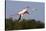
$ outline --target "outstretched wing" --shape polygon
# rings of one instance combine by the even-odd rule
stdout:
[[[22,14],[27,11],[27,8],[24,9],[17,14]]]

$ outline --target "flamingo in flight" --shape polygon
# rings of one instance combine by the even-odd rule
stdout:
[[[22,20],[21,19],[21,16],[23,16],[27,14],[29,14],[29,12],[27,11],[29,7],[27,7],[22,10],[23,11],[18,12],[19,17],[18,21]]]

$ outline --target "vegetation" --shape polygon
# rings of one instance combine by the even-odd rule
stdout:
[[[33,29],[44,28],[44,26],[45,24],[39,21],[33,20],[35,19],[28,19],[30,20],[23,19],[20,23],[17,19],[13,20],[12,18],[7,18],[9,19],[5,19],[5,30],[18,30],[23,29],[21,30],[26,29]]]

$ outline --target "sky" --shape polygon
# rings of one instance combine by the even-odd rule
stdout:
[[[43,21],[44,23],[44,3],[36,2],[29,2],[17,1],[6,1],[6,17],[13,17],[14,19],[19,18],[19,15],[16,14],[24,8],[28,6],[30,7],[28,10],[28,12],[31,14],[29,15],[23,16],[23,18],[29,19],[33,19]],[[36,9],[38,10],[33,10]]]

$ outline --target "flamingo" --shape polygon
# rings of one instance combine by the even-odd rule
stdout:
[[[27,7],[25,8],[21,11],[18,13],[19,17],[18,21],[22,20],[21,19],[21,16],[23,16],[30,13],[27,11],[29,9],[26,9],[30,7]]]

